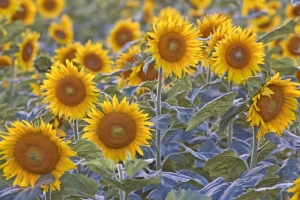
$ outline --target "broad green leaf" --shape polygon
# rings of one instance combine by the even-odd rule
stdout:
[[[277,147],[276,145],[270,142],[266,142],[268,143],[265,143],[265,145],[261,145],[263,146],[258,150],[257,161],[258,162],[259,162],[265,158],[269,155],[271,151]]]
[[[145,51],[145,50],[147,46],[147,42],[142,42],[144,43],[141,43],[140,47],[140,51],[143,51],[141,52]]]
[[[255,186],[255,188],[270,187],[275,185],[281,180],[278,175],[274,174],[281,168],[277,165],[271,165],[268,169],[267,173],[266,174],[262,180]]]
[[[1,46],[6,43],[12,40],[18,35],[25,30],[25,26],[23,24],[20,20],[7,24],[0,28],[3,29],[5,29],[7,33],[5,36],[1,30],[0,32],[0,46]]]
[[[260,90],[262,86],[264,81],[259,77],[251,77],[247,79],[246,82],[248,89],[249,97],[252,99]]]
[[[85,158],[87,160],[92,160],[94,159],[103,157],[101,149],[92,142],[87,140],[81,139],[76,144],[72,144],[71,142],[70,146],[73,150],[77,152],[77,156]]]
[[[250,191],[245,194],[241,195],[234,200],[251,200],[262,199],[264,197],[269,197],[269,199],[278,199],[278,193],[279,193],[281,189],[280,188],[274,189],[264,189],[260,188],[262,189],[252,190]]]
[[[179,85],[180,86],[180,90],[190,90],[192,89],[192,85],[190,77],[188,74],[185,74],[185,76],[179,79],[173,78],[171,79],[175,79],[174,83]]]
[[[259,38],[258,37],[257,42],[262,42],[266,44],[267,43],[280,38],[289,33],[295,33],[294,28],[298,23],[300,21],[296,21],[293,19],[294,20],[290,20],[289,22],[282,26],[272,31],[265,34]]]
[[[293,75],[299,70],[295,65],[294,61],[292,59],[288,58],[281,58],[281,59],[273,61],[270,63],[271,69],[275,70],[275,71],[280,73],[280,75]]]
[[[219,135],[223,133],[223,132],[226,128],[227,127],[229,122],[237,115],[241,112],[247,110],[248,108],[246,102],[240,102],[236,101],[238,102],[234,102],[234,106],[227,111],[222,117],[220,122],[219,127],[218,133]]]
[[[191,118],[190,119],[188,122],[188,126],[186,130],[187,131],[193,130],[193,129],[197,127],[207,119],[211,117],[215,116],[219,114],[221,115],[228,111],[232,106],[233,105],[233,101],[237,94],[237,92],[229,92],[231,93],[227,93],[217,98],[206,104],[200,109],[196,115]]]
[[[125,163],[126,168],[125,173],[130,177],[128,178],[132,178],[137,172],[141,170],[147,166],[148,166],[149,163],[148,162],[141,159],[137,159],[131,162],[130,160],[128,163]]]
[[[80,163],[87,166],[88,168],[102,176],[113,176],[114,173],[116,169],[116,165],[114,161],[106,158],[99,158],[97,159],[84,162]]]
[[[154,89],[157,84],[157,81],[147,81],[142,83],[138,86],[141,87],[146,87],[152,90]]]
[[[213,180],[218,178],[219,177],[223,177],[225,181],[231,182],[237,179],[241,176],[243,172],[247,170],[247,168],[245,165],[244,161],[236,155],[236,153],[232,150],[227,150],[229,151],[224,151],[224,152],[213,157],[205,163],[204,168],[204,170],[209,172],[210,176]]]
[[[35,186],[39,186],[40,187],[42,185],[48,185],[52,184],[55,180],[55,178],[53,174],[47,173],[49,174],[45,174],[41,176],[36,180],[35,185]]]
[[[196,200],[211,200],[211,198],[209,197],[204,197],[198,192],[200,191],[191,191],[189,188],[188,190],[180,189],[179,191],[175,191],[173,190],[169,192],[165,200]]]

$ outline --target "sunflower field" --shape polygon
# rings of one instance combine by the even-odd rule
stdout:
[[[300,200],[300,111],[300,0],[0,0],[0,200],[78,200],[83,199],[108,200]]]

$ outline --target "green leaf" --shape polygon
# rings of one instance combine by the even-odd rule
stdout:
[[[127,162],[124,164],[126,167],[125,173],[126,171],[126,174],[130,177],[128,178],[132,178],[137,172],[141,170],[147,166],[148,166],[149,163],[148,162],[141,159],[135,159],[137,160]]]
[[[113,176],[114,173],[116,169],[116,165],[114,161],[106,158],[97,158],[99,159],[91,160],[86,162],[82,162],[82,164],[87,166],[88,168],[102,176]]]
[[[270,63],[271,69],[275,70],[275,71],[280,73],[280,75],[293,75],[299,70],[295,65],[294,61],[292,59],[288,58],[281,58],[281,59],[273,61]]]
[[[281,168],[277,165],[271,165],[268,169],[267,173],[266,174],[262,180],[261,178],[261,180],[255,187],[255,188],[270,187],[276,185],[280,180],[281,182],[281,180],[278,175],[275,175],[275,173]]]
[[[157,84],[157,81],[147,81],[142,83],[138,86],[141,87],[146,87],[152,90],[154,89]]]
[[[142,42],[144,43],[141,43],[140,47],[140,51],[143,52],[144,52],[147,46],[147,42]]]
[[[223,94],[223,95],[217,98],[206,104],[200,109],[196,115],[191,118],[190,119],[188,122],[188,126],[186,130],[187,131],[193,130],[195,128],[205,121],[207,119],[211,117],[215,116],[219,114],[221,115],[228,111],[232,106],[233,105],[233,101],[237,94],[237,92],[231,92],[229,93]]]
[[[25,26],[23,25],[22,21],[19,20],[5,25],[0,28],[2,29],[4,29],[8,32],[6,33],[8,34],[4,35],[1,30],[0,32],[0,46],[1,46],[6,43],[12,40],[18,35],[25,30]]]
[[[176,79],[175,77],[171,79],[175,80],[174,83],[175,84],[177,83],[180,87],[181,90],[190,90],[192,89],[192,85],[191,80],[189,74],[185,74],[185,76],[179,79]]]
[[[92,160],[94,159],[103,157],[101,149],[92,142],[90,141],[81,139],[76,144],[72,144],[71,142],[70,146],[73,150],[77,152],[77,156],[85,158],[87,160]]]
[[[262,199],[264,197],[269,197],[269,199],[277,199],[279,193],[281,189],[279,188],[275,189],[271,188],[270,189],[266,188],[265,189],[259,188],[261,189],[253,190],[252,190],[245,194],[243,194],[236,198],[235,200],[251,200]]]
[[[175,191],[173,190],[169,192],[165,200],[196,200],[211,200],[211,198],[209,197],[202,197],[202,195],[198,192],[200,191],[191,191],[189,188],[188,190],[180,189],[179,191]]]
[[[228,110],[225,114],[225,115],[222,116],[219,126],[218,134],[222,134],[223,132],[226,128],[231,120],[237,115],[241,112],[247,110],[248,108],[246,102],[240,102],[236,101],[235,103],[234,101],[234,106]]]
[[[265,44],[270,42],[274,40],[276,40],[282,37],[288,33],[295,33],[294,28],[298,23],[299,21],[300,20],[296,21],[294,19],[292,20],[291,20],[286,24],[272,31],[265,34],[259,38],[258,37],[257,42],[261,42],[265,43]]]
[[[263,84],[263,80],[259,77],[251,77],[247,79],[246,82],[248,89],[249,97],[252,99],[260,90]]]
[[[227,150],[229,151],[224,151],[224,152],[213,157],[206,162],[204,166],[204,170],[209,172],[210,176],[213,180],[219,177],[223,177],[225,181],[231,182],[237,179],[241,176],[243,172],[247,170],[247,168],[245,165],[244,161],[236,155],[236,153],[232,150]]]
[[[259,162],[265,158],[269,155],[271,151],[277,147],[276,145],[270,142],[266,142],[268,143],[265,143],[265,145],[261,145],[263,146],[258,150],[257,161],[258,162]]]
[[[62,195],[66,194],[79,197],[96,199],[95,195],[98,189],[96,182],[92,179],[82,174],[75,174],[77,175],[66,173],[60,178],[61,184],[61,193]]]

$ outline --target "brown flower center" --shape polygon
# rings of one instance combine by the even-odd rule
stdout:
[[[9,6],[9,0],[0,0],[0,7],[3,8],[8,8]]]
[[[173,32],[169,32],[162,35],[159,41],[158,46],[159,52],[162,58],[169,62],[176,62],[180,60],[185,55],[186,49],[186,42],[185,40],[179,33],[175,32],[171,31]]]
[[[20,7],[21,5],[21,9],[16,12],[12,17],[13,22],[14,21],[18,20],[22,20],[26,18],[27,14],[27,7],[25,5],[21,4]]]
[[[28,42],[23,46],[22,57],[22,58],[25,62],[30,60],[31,58],[32,60],[33,50],[33,45],[30,41]]]
[[[297,81],[300,82],[300,71],[298,71],[295,76],[297,76],[295,77],[299,80]]]
[[[214,31],[214,28],[216,27],[210,27],[206,28],[203,32],[201,30],[201,36],[202,38],[206,38],[210,36],[210,33],[211,35]]]
[[[48,10],[54,10],[56,6],[55,2],[52,0],[45,0],[44,3],[44,8],[46,8]]]
[[[72,61],[76,56],[76,49],[73,49],[69,51],[64,57],[63,62],[65,62],[67,60]]]
[[[100,57],[94,54],[89,54],[84,57],[84,65],[89,69],[92,71],[97,72],[101,70],[103,66],[102,65],[102,61]]]
[[[60,38],[61,39],[65,39],[66,38],[66,34],[62,31],[60,30],[56,30],[55,33],[56,37]]]
[[[8,60],[4,59],[1,59],[0,57],[0,67],[7,67],[11,65],[11,64]]]
[[[36,174],[43,174],[48,173],[54,170],[59,160],[60,156],[58,147],[56,146],[54,142],[50,140],[47,136],[42,134],[30,133],[22,136],[18,141],[15,147],[15,158],[18,163],[25,171]]]
[[[242,68],[246,67],[250,60],[250,56],[251,54],[249,49],[248,48],[248,47],[241,43],[233,43],[226,51],[226,58],[227,64],[231,67],[238,69],[242,69]]]
[[[116,41],[119,46],[123,46],[126,43],[133,40],[133,36],[131,31],[127,29],[121,29],[116,33],[115,38]]]
[[[132,71],[130,68],[129,70],[127,70],[121,73],[123,79],[126,79],[131,75]]]
[[[300,5],[297,5],[297,6],[293,8],[293,13],[295,16],[299,16],[300,14]]]
[[[145,75],[145,72],[144,74],[143,68],[138,72],[138,76],[142,79],[143,82],[148,81],[153,81],[157,79],[158,77],[158,72],[155,68],[154,69],[155,65],[154,63],[150,63],[148,66],[148,68]]]
[[[59,101],[68,106],[75,106],[79,104],[85,99],[86,95],[86,90],[84,85],[82,81],[76,77],[72,76],[68,76],[63,78],[58,82],[58,84],[56,88],[56,94]]]
[[[293,36],[290,40],[288,46],[288,48],[291,54],[298,55],[300,55],[300,37],[297,36]]]
[[[124,147],[128,145],[133,141],[134,141],[136,133],[136,124],[133,118],[127,114],[118,112],[111,112],[113,113],[109,113],[102,118],[99,124],[98,129],[98,136],[104,145],[110,148],[114,148],[116,149]]]
[[[257,105],[260,110],[258,113],[262,118],[265,121],[263,122],[268,122],[276,118],[276,117],[280,112],[283,106],[284,102],[284,93],[281,87],[274,85],[269,85],[268,88],[272,90],[275,93],[270,95],[272,97],[271,98],[267,96],[263,95],[262,94],[259,100],[258,98]]]

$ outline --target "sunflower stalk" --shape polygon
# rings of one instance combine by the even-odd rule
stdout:
[[[77,143],[79,139],[78,123],[78,119],[75,119],[74,122],[73,130],[74,132],[74,143]]]
[[[229,148],[232,143],[233,129],[233,119],[229,122],[228,126],[228,130],[227,139],[228,146]],[[229,84],[229,92],[232,92],[233,85],[233,81],[232,80]]]
[[[122,164],[117,164],[118,176],[120,181],[124,180],[123,173],[123,169]],[[124,200],[126,199],[126,195],[124,191],[120,189],[119,190],[119,198],[120,200]]]
[[[251,154],[250,169],[256,168],[255,167],[257,163],[257,154],[259,146],[259,142],[257,137],[258,133],[258,128],[259,127],[255,126],[253,128],[253,138],[252,145]]]
[[[161,114],[161,99],[162,81],[162,72],[163,74],[162,68],[159,68],[158,77],[158,86],[157,93],[156,110],[156,116],[162,115]],[[157,149],[156,154],[156,169],[158,172],[161,168],[161,134],[160,130],[156,129],[156,145]]]
[[[10,90],[9,103],[9,107],[12,108],[14,107],[14,95],[15,91],[14,82],[15,71],[14,60],[11,62],[13,63],[11,67],[11,71],[10,86]]]
[[[51,190],[50,186],[48,190],[45,194],[45,200],[51,200]]]

